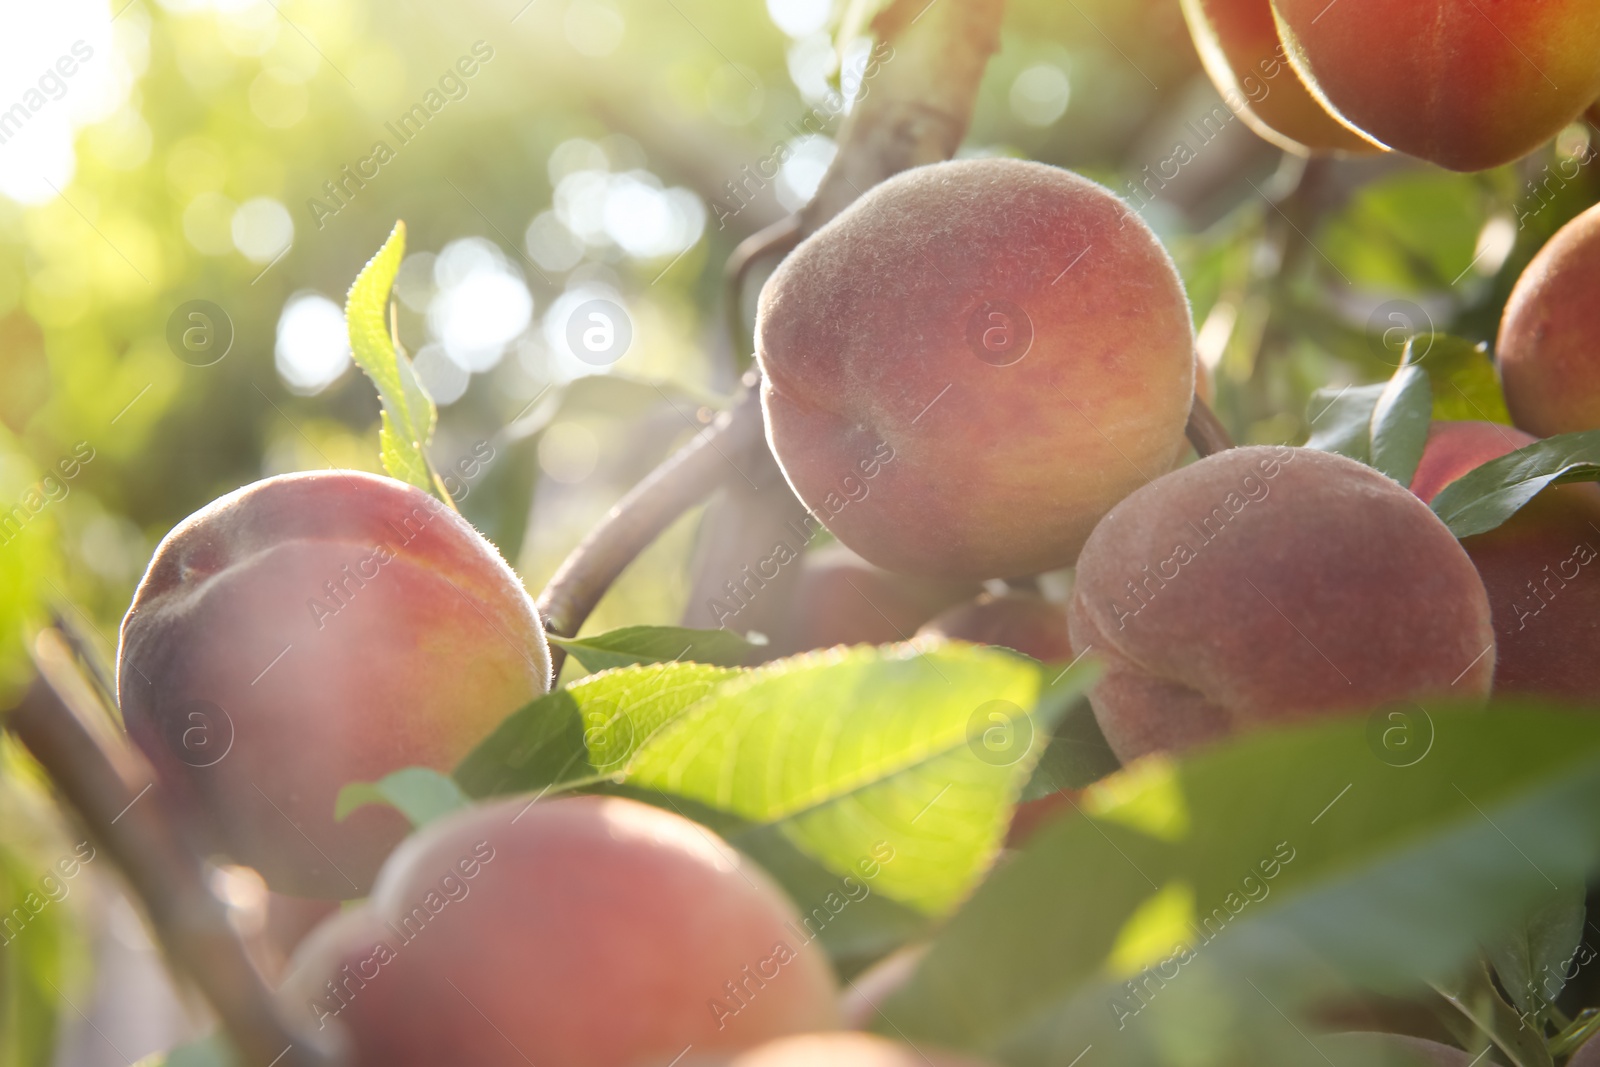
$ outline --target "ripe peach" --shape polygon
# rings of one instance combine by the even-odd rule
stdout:
[[[1274,145],[1299,154],[1321,151],[1368,153],[1379,151],[1379,146],[1341,122],[1312,95],[1289,62],[1272,13],[1271,0],[1182,0],[1183,11],[1202,63],[1222,97],[1256,133]]]
[[[1600,489],[1589,483],[1548,488],[1499,527],[1461,542],[1484,582],[1493,616],[1497,648],[1494,687],[1497,692],[1539,694],[1590,703],[1600,696],[1600,566],[1588,571],[1600,551]],[[1427,444],[1411,488],[1425,502],[1430,502],[1444,486],[1484,463],[1532,443],[1537,439],[1512,428],[1485,422],[1435,422],[1430,428]]]
[[[834,1032],[809,1034],[777,1040],[742,1054],[727,1062],[729,1067],[985,1067],[979,1061],[929,1049],[919,1049],[870,1034],[854,1032]]]
[[[1507,304],[1498,337],[1497,351],[1508,408],[1518,426],[1541,437],[1600,428],[1600,308],[1593,295],[1600,290],[1600,206],[1595,206],[1566,225],[1538,253],[1520,277]]]
[[[314,1029],[342,1022],[354,1051],[350,1067],[430,1067],[451,1062],[487,1067],[558,1064],[564,1067],[630,1067],[673,1062],[674,1057],[727,1055],[783,1035],[837,1026],[836,985],[822,949],[802,943],[796,910],[765,875],[705,829],[672,813],[619,797],[580,797],[534,803],[520,797],[458,813],[428,826],[397,849],[379,875],[370,900],[319,929],[303,945],[282,993]]]
[[[301,896],[363,896],[383,858],[408,830],[398,811],[371,805],[335,823],[334,802],[341,787],[416,764],[447,772],[508,714],[549,688],[549,652],[533,603],[499,553],[460,516],[421,491],[391,479],[346,470],[271,477],[224,496],[179,524],[158,547],[122,624],[117,685],[127,728],[187,812],[206,845],[258,869],[275,890]]]
[[[842,545],[830,544],[807,552],[783,629],[773,636],[772,648],[779,656],[836,645],[883,644],[906,640],[938,612],[970,597],[980,588],[977,584],[912,578],[887,572],[869,563]]]
[[[974,159],[917,167],[877,185],[788,256],[762,289],[756,333],[769,440],[793,489],[840,540],[877,566],[907,574],[976,579],[1030,574],[1070,564],[1098,518],[1131,490],[1171,468],[1181,450],[1194,388],[1193,335],[1186,295],[1171,259],[1142,220],[1105,188],[1063,169],[1010,159]]]
[[[976,599],[949,609],[927,622],[918,632],[918,636],[930,636],[1009,648],[1046,663],[1067,662],[1074,658],[1065,609],[1035,594],[1011,592],[1001,597],[986,593]]]
[[[1411,493],[1368,467],[1333,454],[1282,446],[1237,448],[1210,456],[1138,490],[1101,520],[1082,553],[1069,615],[1074,646],[1097,657],[1105,672],[1089,697],[1112,750],[1125,762],[1151,752],[1189,747],[1250,727],[1430,696],[1487,694],[1495,654],[1488,599],[1470,560],[1446,527]]]
[[[1339,116],[1384,145],[1457,171],[1477,171],[1509,163],[1528,154],[1579,116],[1600,92],[1600,9],[1590,0],[1549,0],[1539,3],[1483,3],[1471,0],[1272,0],[1291,61],[1319,99]]]

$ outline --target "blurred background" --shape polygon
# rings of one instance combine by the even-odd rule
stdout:
[[[342,312],[347,286],[401,218],[409,247],[397,284],[400,335],[441,412],[432,456],[466,515],[497,543],[535,592],[578,539],[631,485],[725,405],[751,353],[727,334],[721,268],[737,242],[805,204],[830,162],[840,122],[871,83],[870,0],[315,0],[0,0],[0,678],[15,683],[26,625],[51,609],[70,616],[111,663],[117,624],[155,544],[177,520],[223,493],[272,473],[331,467],[378,470],[376,394],[350,360]],[[1202,359],[1214,377],[1219,414],[1242,441],[1301,443],[1311,389],[1384,377],[1400,358],[1389,331],[1431,327],[1490,342],[1512,281],[1543,240],[1600,194],[1587,125],[1515,167],[1464,177],[1401,158],[1307,164],[1266,144],[1230,115],[1202,73],[1176,0],[1014,0],[962,154],[1024,156],[1079,170],[1130,198],[1170,247],[1189,285]],[[164,984],[154,950],[104,862],[84,861],[25,759],[0,749],[0,914],[33,894],[45,903],[22,931],[0,932],[0,1066],[126,1064],[197,1030],[202,1020]],[[698,511],[649,549],[602,604],[588,628],[677,621],[689,588]],[[572,351],[574,311],[596,298],[622,309],[620,358],[599,366]],[[227,887],[245,906],[261,888],[245,879]]]

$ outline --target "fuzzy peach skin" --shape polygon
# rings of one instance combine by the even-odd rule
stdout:
[[[935,614],[976,594],[982,588],[977,583],[915,578],[891,573],[871,564],[837,542],[808,551],[803,558],[801,574],[781,631],[773,636],[772,651],[779,656],[838,645],[883,644],[906,640]]]
[[[1380,143],[1456,171],[1477,171],[1508,163],[1527,155],[1579,116],[1600,92],[1600,7],[1591,0],[1319,0],[1272,0],[1280,31],[1296,70],[1327,107]]]
[[[1600,489],[1591,483],[1547,488],[1497,529],[1464,539],[1462,544],[1477,568],[1487,590],[1495,627],[1497,651],[1494,687],[1497,692],[1542,695],[1589,703],[1600,699]],[[1412,491],[1429,503],[1446,485],[1482,464],[1535,442],[1536,438],[1510,427],[1484,422],[1438,422],[1431,425],[1424,453],[1412,482]]]
[[[1600,429],[1600,263],[1600,206],[1593,207],[1567,224],[1544,246],[1521,275],[1506,306],[1497,341],[1497,352],[1507,404],[1518,427],[1540,436]]]
[[[398,812],[377,805],[359,809],[341,824],[333,819],[341,787],[417,764],[447,772],[507,715],[549,688],[549,652],[534,603],[494,547],[456,513],[421,491],[394,480],[346,470],[270,477],[222,497],[179,524],[159,545],[122,624],[117,684],[128,733],[154,764],[208,847],[258,869],[274,890],[301,896],[364,896],[379,865],[409,828]]]
[[[979,1061],[930,1049],[920,1049],[871,1034],[852,1032],[810,1034],[778,1040],[749,1051],[727,1062],[728,1067],[986,1067]]]
[[[919,630],[918,636],[930,636],[1008,648],[1046,663],[1067,662],[1075,658],[1070,639],[1065,608],[1033,593],[1012,592],[1001,596],[986,593],[971,601],[951,608],[932,619]]]
[[[1290,64],[1273,16],[1271,0],[1182,0],[1182,8],[1202,63],[1221,96],[1258,135],[1282,149],[1304,156],[1313,152],[1374,153],[1382,150],[1378,145],[1341,122],[1312,95]]]
[[[1387,703],[1438,696],[1483,697],[1489,690],[1495,657],[1488,599],[1471,561],[1444,524],[1407,490],[1363,464],[1326,452],[1279,446],[1234,448],[1199,461],[1136,491],[1100,522],[1080,558],[1069,614],[1073,646],[1098,658],[1106,672],[1089,695],[1098,721],[1116,756],[1126,762],[1151,752],[1182,749],[1246,729],[1339,711],[1365,711]]]
[[[757,343],[769,440],[792,488],[841,541],[880,567],[914,575],[978,579],[1035,573],[1071,563],[1097,518],[1131,490],[1171,468],[1180,453],[1195,384],[1192,327],[1187,299],[1172,261],[1148,227],[1116,195],[1078,175],[1039,163],[985,158],[918,167],[883,182],[790,253],[766,284],[758,306]]]
[[[663,810],[623,798],[579,797],[535,803],[520,797],[454,814],[409,838],[385,864],[370,900],[322,927],[303,944],[281,993],[313,1033],[341,1024],[354,1053],[349,1067],[526,1067],[527,1063],[582,1067],[664,1067],[678,1056],[722,1057],[782,1035],[838,1026],[837,987],[825,954],[797,936],[798,914],[767,876],[702,827]]]

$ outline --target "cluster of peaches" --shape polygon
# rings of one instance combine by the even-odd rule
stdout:
[[[1179,274],[1154,233],[1115,196],[1076,174],[1039,164],[993,158],[923,166],[885,182],[793,251],[763,289],[756,334],[768,440],[796,496],[821,515],[839,544],[808,553],[776,655],[851,643],[974,641],[1060,664],[1091,656],[1103,669],[1089,700],[1110,748],[1125,762],[1277,723],[1437,698],[1520,692],[1584,704],[1600,694],[1600,490],[1587,484],[1550,487],[1496,530],[1458,541],[1427,502],[1462,475],[1545,436],[1600,428],[1600,207],[1569,224],[1529,267],[1507,308],[1496,353],[1514,427],[1487,422],[1435,422],[1410,485],[1331,452],[1281,445],[1231,448],[1192,460],[1186,434],[1198,382],[1190,308]],[[117,687],[126,724],[208,851],[257,868],[277,894],[326,900],[367,898],[320,923],[298,948],[284,983],[285,1004],[363,1065],[548,1063],[579,1067],[725,1063],[748,1067],[960,1065],[847,1028],[863,1016],[817,947],[792,949],[796,909],[767,875],[704,827],[672,812],[616,796],[507,798],[447,817],[410,836],[398,811],[374,806],[334,819],[340,788],[416,765],[448,773],[505,718],[554,684],[543,624],[516,574],[464,519],[426,494],[385,477],[333,471],[271,478],[221,498],[181,524],[161,543],[123,624]],[[1600,91],[1600,26],[1573,1],[1488,8],[1547,28],[1550,50],[1530,56],[1585,100],[1562,100],[1512,64],[1478,89],[1442,91],[1427,63],[1491,55],[1482,29],[1450,21],[1412,26],[1425,4],[1352,0],[1195,1],[1188,4],[1213,71],[1243,62],[1239,41],[1288,50],[1304,99],[1262,96],[1259,120],[1305,146],[1350,148],[1356,133],[1449,165],[1479,167],[1546,137]],[[1402,72],[1351,27],[1376,12],[1429,43]],[[1367,103],[1388,77],[1410,79],[1404,112]],[[874,475],[847,508],[824,503],[867,462]],[[1435,1063],[1467,1063],[1433,1046]]]

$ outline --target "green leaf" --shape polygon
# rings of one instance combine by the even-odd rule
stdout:
[[[1308,412],[1313,432],[1305,447],[1336,453],[1369,465],[1371,461],[1371,429],[1373,412],[1388,383],[1377,384],[1320,389],[1313,393]]]
[[[1513,928],[1487,942],[1486,952],[1503,987],[1523,1013],[1543,1012],[1560,994],[1582,937],[1586,914],[1584,886],[1575,883],[1551,892],[1548,900]]]
[[[385,469],[392,477],[449,500],[430,467],[425,452],[436,423],[436,407],[416,377],[409,360],[397,350],[389,331],[388,304],[390,291],[404,254],[406,226],[398,220],[388,239],[357,276],[347,296],[345,313],[354,362],[367,374],[377,388],[382,407],[379,449]]]
[[[1400,367],[1378,398],[1371,416],[1370,443],[1371,463],[1378,470],[1404,486],[1409,486],[1421,458],[1428,434],[1432,408],[1432,392],[1427,374],[1419,366],[1408,365]]]
[[[1409,485],[1425,446],[1432,407],[1431,380],[1420,366],[1407,364],[1399,367],[1388,382],[1315,391],[1308,413],[1314,432],[1305,447],[1337,453],[1371,466],[1404,485]]]
[[[948,911],[969,891],[997,855],[1013,805],[1042,752],[1048,732],[1096,672],[1080,665],[1050,689],[1048,669],[1006,652],[952,644],[922,652],[908,646],[839,649],[781,660],[724,684],[637,753],[623,778],[630,785],[685,797],[756,824],[776,826],[793,844],[837,874],[848,874],[885,844],[896,853],[878,879],[879,892],[932,915]]]
[[[654,626],[631,626],[584,638],[569,639],[551,636],[550,641],[566,649],[590,671],[602,671],[612,667],[675,661],[689,661],[727,667],[746,666],[760,658],[763,650],[740,636],[722,629],[707,630]]]
[[[1066,789],[1082,789],[1121,769],[1121,765],[1105,739],[1087,699],[1081,699],[1073,702],[1061,718],[1020,799],[1029,802]]]
[[[881,1031],[990,1056],[1015,1067],[1069,1063],[1092,1044],[1096,1064],[1326,1063],[1287,1022],[1309,1004],[1359,989],[1402,994],[1467,965],[1483,941],[1548,899],[1552,888],[1579,886],[1600,863],[1600,718],[1511,703],[1486,712],[1435,708],[1425,714],[1429,745],[1404,767],[1372,735],[1373,718],[1354,716],[1245,737],[1176,761],[1149,759],[1088,790],[1081,817],[1065,817],[1040,832],[1017,859],[996,871],[946,927],[911,981],[884,1004]]]
[[[1508,425],[1512,422],[1493,362],[1485,344],[1475,344],[1460,337],[1435,333],[1412,338],[1407,345],[1405,361],[1419,366],[1428,373],[1433,395],[1433,419],[1437,421],[1485,421]]]
[[[340,791],[336,800],[335,819],[343,822],[353,811],[370,804],[389,805],[399,810],[412,824],[413,828],[420,828],[469,804],[469,799],[452,778],[429,768],[408,767],[392,773],[375,783],[355,782],[345,785]]]
[[[1495,529],[1550,485],[1600,480],[1600,430],[1553,436],[1500,457],[1472,470],[1444,488],[1433,498],[1432,509],[1459,539]]]
[[[595,783],[617,776],[640,745],[740,671],[696,663],[678,662],[655,665],[636,665],[591,675],[534,701],[510,716],[457,766],[453,776],[467,794],[475,798]]]

